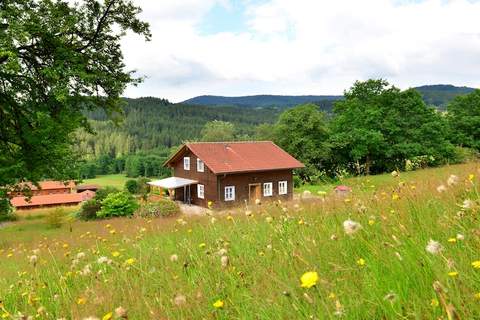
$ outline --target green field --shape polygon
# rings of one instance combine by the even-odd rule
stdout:
[[[180,217],[169,219],[122,218],[100,221],[66,223],[61,229],[49,229],[42,219],[22,220],[0,230],[0,299],[4,302],[0,314],[6,320],[19,313],[42,319],[82,319],[88,317],[115,319],[115,309],[122,307],[132,319],[480,319],[480,202],[479,185],[480,165],[472,163],[461,165],[404,173],[397,177],[386,175],[350,179],[342,182],[353,187],[353,194],[342,198],[336,197],[329,186],[310,187],[312,192],[325,187],[326,196],[296,202],[263,204],[252,209],[252,214],[241,209],[206,217]],[[343,224],[349,219],[362,225],[355,233]],[[453,174],[459,178],[449,186],[446,180]],[[432,239],[439,242],[427,246]]]
[[[126,181],[130,179],[123,174],[112,174],[110,175],[102,175],[92,179],[87,179],[82,182],[84,184],[95,184],[101,186],[99,187],[112,186],[121,189],[123,189]]]

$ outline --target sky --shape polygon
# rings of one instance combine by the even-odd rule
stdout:
[[[401,89],[426,84],[450,84],[462,86],[480,87],[480,1],[465,0],[227,0],[132,0],[143,9],[141,18],[151,24],[152,39],[149,43],[135,34],[127,34],[122,43],[127,69],[136,71],[136,75],[146,78],[138,87],[129,87],[124,94],[128,97],[155,96],[179,102],[198,95],[216,95],[235,96],[261,94],[304,95],[341,94],[357,80],[382,77]]]

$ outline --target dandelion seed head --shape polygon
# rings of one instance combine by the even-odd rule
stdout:
[[[426,249],[427,252],[435,255],[440,253],[443,249],[443,246],[437,241],[430,239],[425,249]]]

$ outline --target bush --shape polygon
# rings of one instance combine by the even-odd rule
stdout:
[[[463,163],[471,161],[475,161],[479,159],[480,156],[478,152],[474,149],[456,146],[455,149],[454,163]]]
[[[5,198],[4,199],[0,199],[0,222],[9,221],[13,221],[17,219],[17,217],[14,213],[13,207],[10,204],[10,203],[9,199]]]
[[[108,195],[112,193],[116,193],[120,192],[120,190],[116,188],[111,186],[108,186],[97,190],[95,197],[95,199],[99,202],[103,201]]]
[[[125,190],[132,194],[137,194],[139,190],[139,186],[137,181],[133,179],[132,179],[125,181]]]
[[[144,205],[137,211],[137,215],[144,217],[167,217],[175,215],[180,213],[180,208],[177,203],[173,201],[165,199],[151,202]]]
[[[118,192],[116,193],[110,193],[101,203],[101,209],[97,213],[97,217],[102,218],[108,217],[129,216],[133,214],[138,207],[138,205],[134,197],[130,194],[126,192]]]
[[[101,203],[97,200],[96,199],[92,199],[83,203],[81,208],[79,212],[77,214],[77,218],[81,219],[82,220],[92,220],[97,218],[97,212],[100,211],[101,207]]]
[[[46,222],[49,227],[53,229],[55,228],[59,228],[62,226],[64,217],[65,216],[65,212],[63,208],[55,208],[51,213],[46,216]]]

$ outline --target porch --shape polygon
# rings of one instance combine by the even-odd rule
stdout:
[[[198,181],[184,178],[176,177],[171,177],[163,179],[147,182],[151,187],[168,190],[168,194],[171,200],[181,201],[182,203],[190,205],[192,202],[192,185],[198,184]]]

